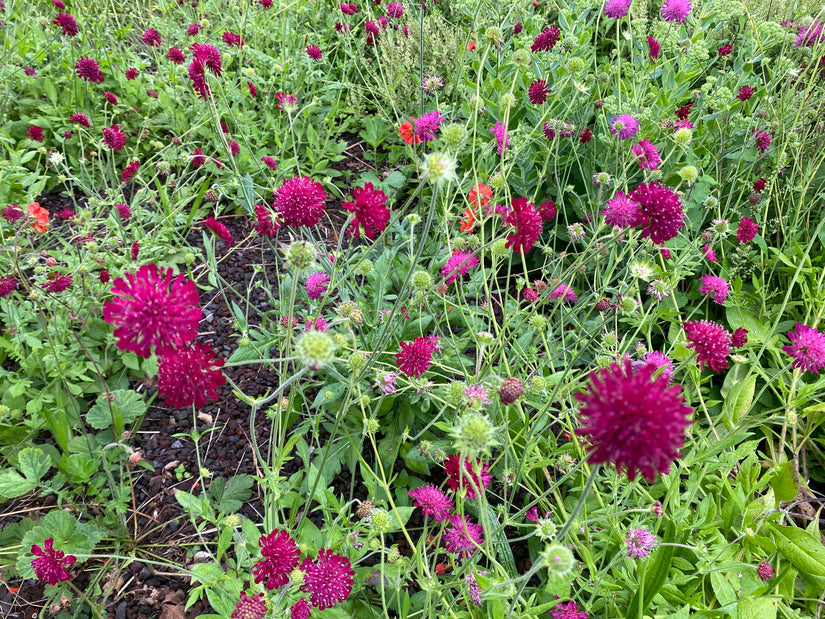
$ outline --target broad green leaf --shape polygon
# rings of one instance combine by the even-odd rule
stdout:
[[[113,399],[110,403],[105,394],[101,394],[94,406],[87,413],[87,422],[92,427],[99,430],[110,428],[114,420],[116,433],[121,433],[125,425],[133,422],[146,411],[147,406],[142,396],[134,391],[120,389],[112,392]]]
[[[805,530],[796,527],[779,525],[774,523],[769,523],[769,527],[773,531],[778,550],[793,566],[799,570],[804,577],[812,583],[825,588],[825,548],[819,540]]]
[[[38,483],[51,467],[51,462],[49,457],[40,449],[36,447],[29,447],[20,451],[18,458],[18,467],[25,477],[31,482]]]
[[[225,514],[229,514],[234,513],[240,510],[244,502],[250,499],[252,493],[253,479],[248,475],[238,475],[227,480],[222,477],[217,477],[212,480],[209,487],[209,495],[214,499],[219,511]]]
[[[65,467],[66,471],[74,482],[81,483],[87,481],[98,469],[98,462],[91,457],[85,454],[72,454],[67,457]]]
[[[14,498],[20,496],[29,492],[35,488],[37,484],[23,477],[15,471],[8,471],[0,475],[0,497],[7,498]]]
[[[777,600],[761,597],[755,598],[747,598],[740,600],[737,605],[737,619],[776,619],[777,613]]]
[[[743,380],[735,382],[727,396],[725,397],[723,405],[723,418],[726,426],[730,429],[736,425],[749,410],[753,400],[756,383],[756,374],[750,374]]]
[[[774,468],[775,473],[770,482],[774,492],[777,502],[790,501],[796,497],[798,492],[798,481],[792,461],[788,461]]]

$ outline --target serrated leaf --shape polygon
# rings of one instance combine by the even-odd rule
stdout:
[[[770,480],[777,502],[790,501],[796,497],[798,492],[798,481],[795,468],[792,461],[787,461],[776,467],[774,476]]]
[[[29,447],[20,451],[18,458],[18,466],[20,470],[27,479],[35,484],[38,483],[51,467],[51,460],[40,448],[34,447]]]
[[[18,571],[23,578],[33,578],[34,574],[31,564],[32,555],[31,550],[33,543],[43,547],[46,539],[52,538],[55,550],[61,551],[68,555],[75,555],[80,563],[86,559],[82,557],[90,555],[103,535],[103,531],[99,527],[84,523],[79,523],[74,516],[62,510],[54,509],[47,514],[36,526],[26,533],[21,544],[23,550],[18,557],[16,565]]]
[[[86,454],[70,454],[66,460],[65,469],[70,476],[73,482],[80,483],[87,481],[98,469],[98,462]]]
[[[7,498],[14,498],[20,496],[29,492],[35,488],[37,484],[25,478],[15,471],[8,471],[0,475],[0,497]]]
[[[795,527],[779,525],[775,523],[767,523],[773,532],[778,551],[796,568],[800,571],[805,578],[815,584],[825,588],[825,549],[819,540],[805,530]]]
[[[105,394],[101,394],[95,404],[87,413],[87,423],[95,429],[101,430],[110,428],[114,420],[116,433],[122,433],[124,426],[133,422],[146,411],[147,406],[142,396],[133,391],[120,389],[110,393],[114,398],[110,403]]]
[[[205,518],[210,515],[210,510],[208,507],[208,502],[205,498],[196,496],[182,490],[178,490],[174,496],[177,501],[186,511],[195,516]]]
[[[226,480],[222,477],[217,477],[210,482],[209,495],[215,500],[218,510],[225,514],[231,514],[240,510],[244,502],[248,500],[252,494],[251,488],[255,482],[250,475],[238,475]]]
[[[775,619],[777,615],[777,601],[767,598],[759,597],[757,598],[747,598],[740,600],[737,605],[738,619]]]

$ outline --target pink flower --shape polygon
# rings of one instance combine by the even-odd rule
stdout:
[[[816,20],[806,26],[799,26],[799,33],[794,42],[794,47],[813,47],[819,42],[825,40],[825,35],[823,35],[823,24]]]
[[[272,0],[259,0],[260,5],[265,9],[269,9],[272,8],[273,4]]]
[[[501,156],[509,143],[509,136],[505,125],[502,124],[496,119],[494,126],[489,129],[496,137],[497,145],[497,153]]]
[[[557,212],[557,208],[552,200],[548,200],[540,204],[538,210],[540,215],[543,222],[550,221],[555,218]]]
[[[619,139],[624,140],[633,137],[637,132],[639,128],[639,121],[628,114],[621,114],[623,115],[614,116],[609,124],[609,130],[614,135],[618,135]]]
[[[226,225],[220,222],[215,217],[211,216],[200,223],[216,234],[229,246],[233,245],[233,239],[231,234]]]
[[[731,346],[734,348],[740,348],[747,343],[747,336],[748,332],[746,328],[738,327],[734,332],[731,337]]]
[[[87,115],[83,113],[74,113],[68,117],[69,122],[73,122],[85,127],[90,127],[90,122]]]
[[[32,545],[31,552],[37,558],[31,559],[31,564],[37,578],[46,583],[51,585],[55,585],[59,582],[70,580],[70,575],[65,568],[73,565],[76,561],[76,557],[72,555],[65,555],[64,551],[54,550],[53,544],[55,540],[51,537],[45,540],[43,549],[38,545]]]
[[[139,252],[139,242],[135,240],[131,246],[131,260],[134,261],[137,259]]]
[[[480,544],[484,542],[483,533],[483,528],[479,525],[468,521],[465,516],[455,515],[451,515],[448,520],[450,524],[445,530],[443,537],[445,548],[448,552],[457,555],[458,560],[466,559],[476,552]]]
[[[348,598],[352,590],[354,572],[348,559],[327,549],[321,549],[315,562],[305,559],[301,565],[301,569],[305,574],[304,582],[300,590],[309,593],[312,605],[322,610],[332,607]]]
[[[505,223],[515,227],[516,231],[508,236],[505,247],[519,253],[525,254],[531,251],[542,232],[543,226],[542,216],[535,208],[533,204],[528,202],[526,198],[519,198],[511,200],[512,209],[505,219]]]
[[[631,3],[630,0],[608,0],[604,8],[604,15],[610,18],[617,19],[624,18],[627,14]]]
[[[47,283],[42,286],[43,290],[48,293],[59,293],[64,291],[71,286],[73,279],[71,274],[62,274],[58,271],[55,271],[49,274]]]
[[[361,227],[364,231],[364,235],[369,239],[374,239],[377,234],[384,231],[390,219],[390,211],[385,205],[387,197],[382,190],[374,188],[372,182],[366,182],[363,188],[359,187],[353,188],[353,194],[354,202],[344,202],[343,208],[353,213],[354,218],[347,231],[355,238],[359,238]]]
[[[192,36],[194,36],[198,34],[200,30],[200,24],[198,23],[192,23],[187,29],[187,35]]]
[[[298,566],[300,553],[296,541],[284,530],[274,530],[270,534],[260,536],[259,543],[263,559],[255,563],[253,567],[254,580],[256,584],[265,580],[265,587],[270,590],[284,585],[289,582],[289,574]]]
[[[260,237],[268,236],[272,237],[280,226],[280,222],[276,219],[276,214],[273,210],[262,204],[255,204],[254,209],[256,217],[256,230]]]
[[[311,274],[307,279],[305,285],[307,293],[310,299],[315,300],[319,300],[328,289],[329,277],[324,271]]]
[[[264,619],[267,611],[267,605],[261,592],[250,597],[245,592],[241,592],[240,599],[236,604],[235,609],[231,615],[230,619]]]
[[[249,90],[250,95],[254,98],[258,97],[257,96],[257,89],[255,85],[251,82],[247,81],[247,85]]]
[[[73,37],[78,34],[78,27],[75,19],[70,13],[60,13],[53,21],[54,24],[62,29],[62,34],[66,36]]]
[[[133,160],[125,167],[121,177],[121,183],[124,183],[130,180],[138,172],[140,164],[139,160]]]
[[[672,360],[661,352],[657,351],[651,351],[646,353],[643,359],[643,362],[648,365],[652,365],[656,371],[664,367],[660,375],[670,381],[674,369]]]
[[[116,203],[115,207],[121,220],[126,221],[130,218],[132,214],[129,206],[124,203]]]
[[[354,3],[339,3],[339,7],[344,14],[349,15],[353,15],[358,13],[359,11],[357,7]]]
[[[722,46],[718,48],[717,49],[718,54],[723,57],[724,57],[728,55],[732,52],[732,45],[728,43],[727,43]]]
[[[531,51],[535,52],[540,51],[551,51],[560,39],[561,32],[557,25],[552,25],[541,32],[535,39],[531,47]]]
[[[156,47],[161,45],[161,39],[160,35],[157,30],[153,28],[148,28],[150,29],[145,30],[142,37],[144,43],[151,47]]]
[[[629,195],[640,206],[633,226],[641,228],[643,237],[649,237],[655,244],[661,244],[675,237],[684,225],[685,216],[679,196],[673,191],[657,182],[651,182],[650,184],[642,183]]]
[[[489,472],[489,465],[485,462],[480,460],[475,463],[479,470],[478,475],[474,470],[474,466],[467,457],[463,458],[461,466],[459,463],[459,454],[453,454],[446,459],[445,464],[445,471],[448,476],[447,483],[449,489],[456,493],[459,489],[464,489],[468,498],[473,499],[477,498],[477,491],[480,491],[488,487],[492,478]]]
[[[209,344],[194,343],[161,356],[158,374],[158,392],[164,399],[165,404],[174,408],[188,407],[194,404],[197,408],[201,408],[210,400],[218,397],[217,388],[225,383],[225,377],[220,369],[224,363],[223,359],[215,360],[215,353]]]
[[[43,131],[41,127],[32,125],[27,129],[26,137],[34,141],[39,142],[43,142],[44,138]]]
[[[762,153],[767,152],[771,143],[771,136],[767,132],[763,131],[758,131],[755,136],[757,149]]]
[[[296,176],[283,182],[281,186],[274,192],[274,208],[280,215],[285,225],[294,226],[313,226],[319,222],[325,210],[326,202],[326,194],[321,184],[307,177],[300,177]]]
[[[660,45],[658,41],[654,38],[648,35],[647,40],[649,48],[649,56],[652,61],[658,58],[660,53]]]
[[[573,601],[569,601],[565,604],[560,602],[556,607],[556,609],[549,611],[553,619],[587,619],[590,614],[584,611],[579,611],[579,606]]]
[[[746,86],[742,86],[744,87],[740,87],[737,97],[740,101],[746,101],[750,99],[755,91],[752,87]]]
[[[445,282],[448,286],[460,276],[467,275],[470,267],[478,266],[480,260],[473,254],[466,252],[462,252],[455,250],[448,260],[446,264],[441,267],[441,275],[445,278]]]
[[[649,140],[645,139],[632,147],[631,152],[636,158],[639,165],[640,169],[653,170],[658,170],[658,166],[661,160],[658,150]]]
[[[627,548],[627,557],[631,558],[635,560],[640,559],[646,559],[656,543],[656,537],[646,529],[642,528],[635,528],[631,529],[625,541]]]
[[[408,496],[412,498],[416,507],[420,507],[424,516],[430,515],[438,522],[444,522],[449,516],[449,511],[453,509],[454,505],[451,499],[439,489],[431,484],[420,487],[408,492]]]
[[[228,45],[238,47],[242,47],[245,43],[242,37],[238,34],[230,32],[224,32],[222,35],[222,41]]]
[[[123,149],[127,140],[126,136],[121,129],[119,124],[116,124],[110,127],[102,129],[103,135],[103,141],[107,147],[114,151],[119,151]]]
[[[683,325],[686,336],[689,342],[688,347],[696,350],[700,369],[703,370],[706,363],[712,371],[717,372],[727,367],[727,358],[731,341],[731,336],[729,332],[717,323],[710,321],[704,320],[687,322]]]
[[[142,357],[150,357],[152,345],[159,355],[167,354],[195,339],[202,312],[199,306],[199,297],[196,284],[182,273],[174,278],[172,269],[158,268],[157,264],[148,264],[140,267],[135,274],[129,273],[114,280],[112,292],[116,299],[103,303],[103,317],[106,322],[115,324],[114,334],[117,339],[117,347],[123,350],[130,350]]]
[[[700,293],[712,297],[715,303],[720,304],[724,304],[729,292],[729,286],[727,281],[720,277],[708,274],[700,278],[702,284],[699,289]]]
[[[825,335],[814,328],[796,322],[795,330],[787,333],[791,345],[782,346],[782,350],[793,358],[792,367],[818,374],[820,369],[825,368]]]
[[[139,73],[138,69],[133,67],[127,69],[124,74],[125,78],[130,81],[135,79],[138,77]]]
[[[712,262],[717,262],[717,257],[711,246],[709,244],[705,244],[703,248],[703,253],[706,259]]]
[[[618,191],[613,198],[606,201],[606,208],[601,212],[605,219],[605,223],[608,225],[624,228],[631,226],[635,221],[638,215],[639,207],[628,195],[621,191]]]
[[[17,287],[19,282],[15,277],[11,276],[7,276],[5,277],[0,277],[0,298],[6,297],[12,293]]]
[[[656,475],[668,472],[672,461],[677,457],[683,444],[692,411],[684,402],[679,385],[670,385],[668,378],[661,375],[653,379],[656,368],[649,364],[635,370],[629,358],[622,366],[618,364],[591,373],[588,392],[576,394],[576,398],[581,404],[582,427],[575,430],[577,434],[587,436],[590,443],[588,461],[592,464],[611,462],[620,470],[624,468],[630,480],[635,479],[637,470],[652,483]]]
[[[401,342],[399,345],[401,349],[395,356],[399,369],[408,376],[416,377],[425,373],[429,368],[432,362],[432,355],[435,349],[437,337],[433,336],[426,336],[424,337],[416,337],[413,342]]]
[[[219,78],[222,74],[222,65],[221,56],[219,50],[211,45],[194,43],[191,47],[193,58],[189,66],[188,71],[189,77],[193,84],[193,87],[200,98],[206,99],[211,93],[210,88],[206,80],[206,70],[208,69]]]
[[[171,47],[168,51],[166,56],[172,63],[177,65],[182,64],[185,60],[185,56],[182,50],[176,47]]]
[[[290,619],[310,619],[311,615],[311,607],[305,598],[301,598],[297,603],[290,607]]]
[[[446,118],[439,115],[438,109],[423,115],[416,121],[415,126],[414,135],[424,142],[430,142],[436,138],[436,132],[440,129],[441,122]]]
[[[328,324],[322,316],[318,316],[314,321],[310,318],[306,318],[305,323],[304,332],[316,331],[321,332],[327,331]]]
[[[664,20],[670,22],[675,22],[678,24],[682,24],[686,22],[687,17],[691,10],[691,4],[689,0],[665,0],[660,10],[661,15]]]
[[[404,11],[404,7],[401,3],[395,2],[390,2],[387,6],[387,15],[392,18],[396,19],[400,19],[403,15]]]
[[[279,109],[286,108],[295,108],[297,105],[297,99],[296,95],[286,93],[278,92],[274,95],[279,102],[275,107]]]
[[[528,98],[533,105],[543,104],[545,102],[550,91],[545,80],[536,79],[532,82],[528,90]]]
[[[316,45],[311,45],[306,48],[306,53],[312,60],[316,61],[320,61],[322,57],[322,50]]]
[[[562,284],[552,291],[549,296],[550,299],[560,299],[565,302],[574,303],[579,299],[572,289],[567,286]]]
[[[773,578],[776,572],[772,567],[768,561],[764,561],[760,563],[757,569],[757,573],[761,580],[761,581],[765,581],[771,578]]]
[[[270,170],[275,171],[278,165],[277,161],[271,156],[262,156],[261,160]]]

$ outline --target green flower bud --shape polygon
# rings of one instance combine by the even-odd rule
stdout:
[[[613,349],[617,346],[619,341],[617,336],[615,332],[607,332],[603,337],[603,345],[607,348]]]
[[[410,213],[404,218],[412,225],[416,225],[422,221],[420,216],[418,214],[414,213]]]
[[[508,253],[508,248],[506,247],[507,239],[497,239],[491,246],[491,251],[492,255],[501,257]]]
[[[678,174],[683,181],[690,184],[694,183],[698,177],[698,169],[694,166],[686,166],[679,170]]]
[[[315,262],[315,257],[316,253],[315,248],[311,243],[304,241],[293,241],[284,251],[288,268],[299,271],[311,268]]]
[[[504,94],[501,98],[501,103],[502,107],[513,107],[517,105],[518,101],[514,93],[510,92]]]
[[[486,44],[492,47],[497,47],[502,44],[503,40],[501,29],[495,26],[492,26],[487,28],[483,36],[483,39]]]
[[[524,69],[529,67],[532,58],[530,52],[525,49],[517,49],[513,54],[511,60],[513,64],[520,69]]]
[[[490,448],[498,444],[495,438],[496,429],[486,415],[475,411],[462,414],[456,423],[450,431],[454,446],[458,452],[471,458],[475,458],[479,453],[488,453]]]
[[[369,525],[377,534],[384,534],[388,532],[392,524],[392,518],[386,510],[380,509],[373,509],[369,518]]]
[[[476,333],[477,342],[481,346],[488,346],[495,342],[495,336],[491,333],[487,331],[480,331]]]
[[[447,397],[449,401],[455,403],[461,403],[464,399],[464,384],[458,381],[454,381],[449,384],[448,388]]]
[[[440,187],[447,183],[457,182],[458,178],[456,173],[457,165],[456,159],[447,153],[433,153],[428,155],[424,165],[424,176],[432,183]]]
[[[389,564],[394,564],[398,561],[401,556],[400,552],[397,545],[393,545],[390,549],[389,553],[387,555],[387,560]]]
[[[336,312],[340,317],[348,319],[358,324],[362,324],[363,320],[363,313],[355,302],[351,301],[346,301],[336,308]]]
[[[683,127],[674,132],[673,137],[674,141],[678,144],[684,146],[690,144],[692,140],[692,133],[691,129]]]
[[[467,132],[464,126],[459,124],[454,123],[447,126],[441,130],[441,137],[447,147],[455,149],[460,147],[464,142],[466,138]]]
[[[381,547],[381,543],[379,539],[377,538],[373,538],[369,540],[368,544],[368,548],[372,551],[378,551]]]
[[[718,205],[718,200],[715,196],[709,196],[704,200],[703,205],[706,207],[710,209],[715,209]]]
[[[532,316],[529,325],[535,329],[540,329],[545,327],[546,323],[546,318],[542,315],[537,314]]]
[[[236,514],[232,514],[225,517],[224,521],[224,525],[228,527],[234,528],[240,525],[241,521],[240,517]]]
[[[380,422],[376,419],[373,418],[364,420],[364,426],[366,433],[371,434],[375,434],[380,428]]]
[[[351,355],[347,361],[348,367],[351,374],[355,375],[359,373],[363,368],[366,363],[366,358],[364,354],[359,352],[356,352]]]
[[[577,57],[573,57],[568,60],[567,66],[568,70],[572,73],[577,73],[583,70],[585,66],[584,62],[581,58]]]
[[[302,336],[296,343],[295,347],[295,351],[304,366],[313,370],[318,370],[329,364],[333,360],[337,347],[335,341],[327,332],[309,331]]]
[[[355,271],[357,275],[364,276],[368,275],[372,271],[373,265],[371,261],[365,259],[360,262]]]
[[[305,572],[297,568],[295,568],[289,575],[289,579],[294,585],[299,586],[304,583],[305,576]]]
[[[540,556],[543,563],[547,568],[549,573],[554,576],[560,577],[570,573],[575,565],[575,559],[571,551],[565,546],[558,543],[547,545]]]
[[[541,518],[536,525],[538,535],[542,541],[549,541],[553,539],[557,532],[557,527],[548,517],[547,519]]]
[[[426,271],[422,270],[418,270],[411,276],[411,285],[414,290],[427,290],[431,288],[433,283],[432,276]]]
[[[183,259],[184,263],[188,264],[192,264],[196,261],[196,257],[194,253],[190,252],[186,252],[188,253],[185,253]]]

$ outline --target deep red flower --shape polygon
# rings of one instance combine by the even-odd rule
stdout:
[[[130,208],[127,204],[123,203],[116,203],[115,207],[121,220],[126,221],[130,218],[132,214]]]
[[[71,37],[78,35],[78,27],[75,19],[70,13],[59,13],[52,23],[62,29],[62,34]]]
[[[170,47],[166,55],[168,60],[175,64],[182,64],[185,60],[185,55],[182,50],[176,47]]]
[[[206,158],[202,150],[197,146],[195,150],[191,155],[192,159],[191,160],[192,168],[196,169],[202,166],[206,163]]]
[[[431,515],[436,521],[441,522],[447,520],[450,511],[454,506],[453,501],[443,492],[430,483],[408,492],[408,496],[413,499],[415,506],[421,508],[423,515]]]
[[[254,98],[258,97],[257,96],[257,89],[253,83],[248,81],[247,80],[247,84],[249,91],[250,95]]]
[[[263,559],[255,563],[253,570],[255,583],[259,583],[265,580],[265,587],[270,590],[284,585],[289,582],[289,575],[298,565],[300,553],[296,541],[284,530],[275,530],[267,535],[262,535],[259,540]]]
[[[819,374],[819,370],[825,367],[825,334],[821,333],[816,329],[796,322],[795,330],[787,333],[791,345],[782,346],[782,351],[793,357],[792,367]]]
[[[766,179],[763,177],[761,177],[755,181],[753,185],[753,189],[755,192],[760,193],[765,189],[766,183]]]
[[[34,141],[39,142],[43,142],[44,138],[43,131],[41,127],[32,125],[27,129],[26,137]]]
[[[657,182],[641,183],[629,196],[640,206],[633,225],[642,229],[642,237],[649,237],[657,245],[675,237],[684,225],[685,216],[679,196],[669,188]]]
[[[35,69],[27,65],[23,67],[23,70],[26,75],[30,77],[35,77],[37,73]]]
[[[190,48],[193,54],[193,58],[189,66],[188,71],[189,77],[192,82],[194,88],[199,97],[205,99],[211,94],[211,90],[206,80],[206,70],[208,69],[215,75],[220,78],[222,74],[222,65],[221,56],[219,50],[211,45],[194,43]]]
[[[278,165],[277,161],[271,156],[262,156],[261,160],[270,170],[275,171]]]
[[[142,36],[142,39],[145,44],[151,47],[156,47],[161,45],[161,37],[157,30],[153,28],[148,28],[150,29],[145,30]]]
[[[121,177],[121,183],[125,183],[129,180],[138,172],[140,164],[139,160],[134,160],[127,165],[124,170]]]
[[[354,238],[359,238],[361,227],[364,231],[364,235],[369,239],[374,239],[378,233],[383,232],[390,219],[390,211],[385,205],[387,197],[382,190],[374,188],[372,182],[366,182],[363,188],[359,187],[353,188],[354,202],[345,202],[342,207],[354,214],[354,220],[347,229]]]
[[[764,154],[768,150],[771,143],[771,135],[764,131],[760,131],[756,133],[756,146],[759,151]]]
[[[7,276],[5,277],[0,277],[0,298],[6,297],[12,293],[17,287],[19,282],[15,277],[11,276]]]
[[[259,0],[260,5],[264,8],[268,9],[272,8],[273,5],[272,0]]]
[[[224,363],[223,359],[216,359],[210,344],[193,343],[188,346],[179,348],[169,353],[161,355],[158,373],[158,392],[164,399],[165,404],[174,408],[190,407],[193,403],[197,408],[201,408],[210,400],[218,397],[217,388],[224,384],[226,379],[220,369]]]
[[[592,140],[593,136],[591,129],[588,126],[579,136],[579,140],[581,144],[585,144]]]
[[[560,39],[561,31],[556,25],[552,25],[548,28],[547,28],[535,38],[534,42],[531,47],[531,51],[535,52],[540,51],[551,51]]]
[[[127,140],[126,136],[121,129],[119,124],[116,124],[111,127],[102,129],[103,135],[103,141],[112,151],[119,151],[123,149]]]
[[[222,41],[228,45],[237,47],[241,47],[246,43],[240,35],[230,32],[224,32],[222,36]]]
[[[517,231],[507,236],[506,248],[512,248],[514,252],[526,254],[531,251],[542,232],[543,226],[542,216],[532,203],[528,202],[527,198],[519,198],[511,200],[512,209],[505,219],[505,223],[515,227]]]
[[[648,35],[647,40],[649,48],[649,56],[652,61],[658,58],[660,53],[660,45],[658,41],[654,38]]]
[[[748,332],[746,328],[738,327],[733,333],[731,337],[731,346],[734,348],[740,348],[747,343],[747,336]]]
[[[90,122],[87,115],[84,113],[75,113],[69,116],[69,122],[73,122],[85,127],[90,127]]]
[[[267,612],[267,605],[262,593],[259,593],[252,596],[247,596],[246,592],[241,592],[240,599],[236,604],[235,609],[229,619],[264,619]]]
[[[718,48],[717,49],[718,54],[723,57],[727,56],[728,55],[732,52],[732,48],[731,44],[727,43],[722,46]]]
[[[230,155],[233,157],[240,153],[240,149],[239,144],[235,141],[229,141],[228,145],[230,150]]]
[[[187,35],[192,36],[194,36],[198,34],[200,30],[200,24],[198,23],[192,23],[187,29]]]
[[[280,226],[280,222],[276,219],[276,213],[270,208],[262,204],[255,204],[254,209],[256,217],[256,230],[260,237],[267,236],[272,237]]]
[[[54,539],[51,537],[45,540],[43,549],[38,545],[32,545],[31,552],[36,557],[31,560],[31,564],[37,578],[46,583],[51,585],[55,585],[60,582],[70,580],[70,575],[65,568],[72,565],[76,562],[76,557],[72,555],[65,555],[64,551],[54,550],[53,545]]]
[[[115,300],[104,302],[103,317],[106,322],[115,324],[114,334],[117,339],[117,347],[123,350],[130,350],[142,357],[150,357],[152,345],[159,355],[167,354],[195,339],[202,312],[199,306],[199,295],[195,283],[182,273],[174,277],[172,269],[159,268],[155,263],[140,266],[135,274],[127,273],[115,280],[112,289]]]
[[[108,91],[103,93],[104,98],[110,103],[115,106],[118,102],[117,96],[113,93]]]
[[[760,563],[757,569],[757,573],[761,580],[761,581],[765,581],[771,578],[773,578],[776,573],[768,561],[764,561]]]
[[[700,277],[701,284],[699,292],[713,298],[714,302],[718,304],[723,304],[727,298],[729,290],[729,283],[723,278],[709,274]]]
[[[315,61],[320,61],[322,57],[322,50],[316,45],[311,45],[306,48],[306,53],[309,57]]]
[[[18,208],[18,205],[14,204],[8,204],[4,210],[3,208],[2,214],[3,218],[12,223],[24,217],[25,216],[22,210]]]
[[[550,91],[545,80],[537,79],[532,82],[528,90],[528,98],[533,105],[543,104],[545,102]]]
[[[310,619],[311,615],[311,606],[303,596],[298,602],[290,607],[290,619]]]
[[[139,253],[139,241],[134,241],[131,246],[130,252],[131,260],[133,261],[137,260]]]
[[[60,10],[64,10],[66,8],[64,3],[60,0],[52,0],[52,5],[56,8]],[[5,4],[2,4],[3,7],[5,7]]]
[[[675,110],[675,115],[682,121],[687,119],[691,108],[693,104],[692,102],[681,106]]]
[[[478,550],[478,546],[483,543],[483,528],[479,525],[468,520],[465,516],[456,514],[448,517],[449,525],[445,530],[443,537],[445,548],[448,552],[457,555],[458,560],[462,560],[469,557]]]
[[[301,587],[301,591],[309,593],[312,605],[322,610],[326,609],[346,600],[352,591],[354,572],[351,567],[350,560],[327,549],[320,549],[316,561],[305,559],[301,565],[301,569],[305,574],[304,582]]]
[[[754,89],[748,86],[740,87],[737,97],[740,101],[746,101],[750,99],[755,91]]]
[[[130,81],[135,79],[138,77],[139,73],[138,69],[132,67],[128,69],[127,69],[124,74],[125,78]]]
[[[42,287],[45,292],[50,293],[59,293],[64,291],[71,286],[73,279],[72,274],[62,274],[58,271],[54,271],[49,274],[47,282]]]
[[[307,177],[300,177],[296,176],[285,181],[274,193],[274,208],[280,215],[285,225],[296,226],[313,226],[319,222],[324,212],[326,204],[326,194],[321,184]]]
[[[423,337],[416,337],[413,342],[401,342],[399,345],[401,351],[395,354],[398,368],[408,376],[416,377],[425,373],[429,368],[432,362],[432,355],[435,350],[437,340],[437,336],[427,336]]]
[[[445,284],[449,285],[459,277],[468,274],[470,267],[478,266],[479,262],[478,257],[471,253],[454,250],[452,254],[445,264],[441,268],[441,273],[445,280]]]
[[[706,363],[712,371],[717,372],[727,367],[727,358],[730,352],[731,336],[729,332],[720,325],[711,321],[705,320],[701,321],[684,322],[684,330],[689,343],[688,347],[694,349],[697,353],[697,360],[702,371]]]
[[[637,470],[652,483],[657,474],[667,473],[673,460],[677,457],[684,442],[692,411],[684,402],[681,385],[671,385],[668,377],[662,375],[652,378],[657,368],[649,363],[635,369],[629,358],[622,366],[618,364],[591,373],[588,392],[576,394],[576,398],[581,404],[582,427],[576,429],[576,434],[587,436],[590,442],[588,460],[592,464],[612,462],[618,470],[626,469],[629,480],[635,479]]]
[[[212,215],[200,223],[211,230],[216,234],[230,247],[233,243],[233,238],[228,228],[214,217]]]
[[[109,282],[110,280],[110,274],[108,270],[106,269],[101,269],[98,274],[98,278],[100,282],[104,284]]]
[[[747,217],[743,217],[740,222],[737,232],[737,240],[740,244],[749,242],[753,240],[758,232],[758,225],[754,219]]]
[[[448,476],[447,483],[448,488],[454,492],[464,489],[468,498],[473,499],[477,498],[477,491],[481,491],[488,487],[492,479],[489,473],[489,464],[481,460],[477,461],[476,464],[479,469],[478,475],[474,470],[473,464],[466,456],[462,460],[462,465],[459,464],[459,454],[452,454],[445,460],[445,471]]]
[[[552,200],[548,200],[540,204],[538,208],[539,213],[543,222],[550,221],[556,217],[557,213],[557,208]]]

